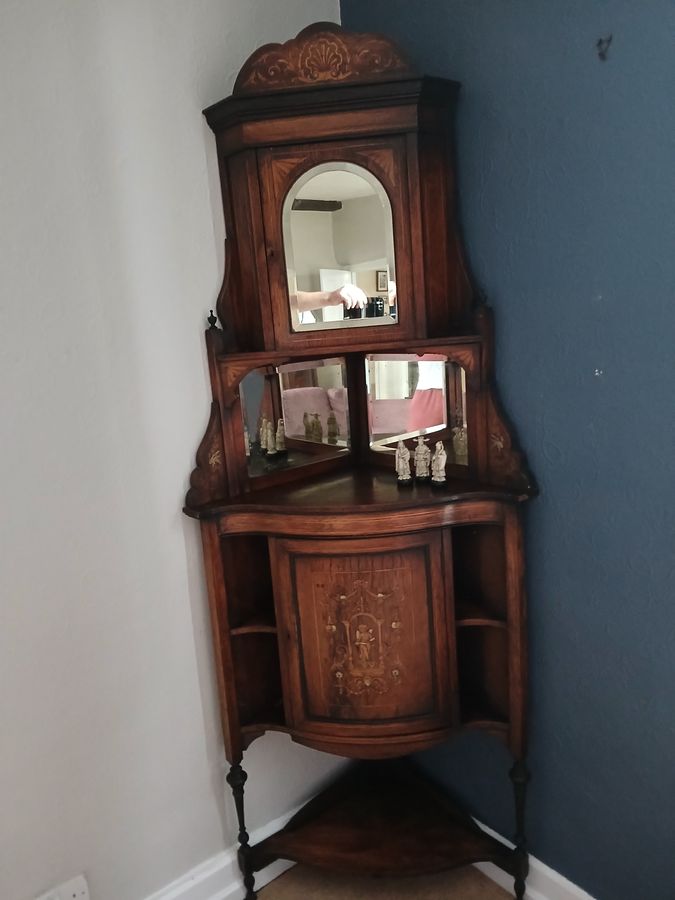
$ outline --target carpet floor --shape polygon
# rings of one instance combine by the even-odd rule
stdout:
[[[506,892],[473,867],[431,876],[405,879],[393,878],[362,878],[332,875],[319,870],[297,865],[259,892],[259,900],[508,900],[512,895]]]

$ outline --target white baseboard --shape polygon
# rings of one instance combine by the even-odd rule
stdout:
[[[211,858],[145,900],[240,900],[243,895],[241,876],[238,868],[236,846]],[[530,855],[530,866],[525,900],[594,900],[590,895],[535,858]],[[256,889],[260,889],[295,864],[280,860],[256,874]],[[513,879],[491,863],[479,863],[476,867],[492,880],[508,891],[512,891]],[[255,844],[281,828],[297,810],[293,811],[251,832],[251,844]],[[509,846],[514,846],[483,824],[477,823],[489,834]]]
[[[237,859],[237,849],[236,845],[202,863],[159,891],[146,898],[146,900],[240,900],[243,896],[242,881]],[[250,838],[252,846],[281,829],[300,807],[251,832]],[[295,864],[285,860],[279,860],[256,874],[255,879],[256,889],[260,889]]]
[[[525,900],[595,900],[589,894],[531,855],[529,859],[529,870]],[[513,878],[492,863],[479,863],[475,866],[488,877],[500,886],[509,891],[513,890]],[[513,847],[512,843],[480,822],[476,822],[480,827],[493,837],[508,846]]]

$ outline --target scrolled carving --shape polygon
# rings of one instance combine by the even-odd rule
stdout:
[[[196,455],[197,464],[190,477],[190,488],[187,493],[185,503],[188,508],[197,508],[218,499],[222,499],[227,496],[227,478],[219,408],[217,402],[212,402],[209,422],[205,433]]]
[[[296,37],[283,44],[268,44],[255,51],[244,64],[236,80],[233,94],[240,94],[321,84],[390,79],[414,74],[408,59],[390,39],[377,34],[360,34],[344,32],[340,26],[332,23],[317,23],[301,31]]]
[[[527,494],[533,495],[537,493],[536,485],[527,465],[524,455],[515,442],[493,388],[489,394],[487,402],[487,416],[489,480],[493,483],[521,490]]]

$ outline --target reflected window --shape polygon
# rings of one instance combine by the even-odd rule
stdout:
[[[396,323],[397,315],[392,214],[389,199],[381,183],[366,169],[347,162],[333,162],[314,167],[298,179],[287,195],[283,210],[284,245],[292,328],[295,332]]]
[[[464,370],[440,354],[371,354],[366,357],[366,372],[368,395],[368,412],[371,448],[377,451],[394,453],[397,441],[412,439],[418,436],[448,430],[451,437],[445,444],[450,463],[468,465],[467,425],[466,418],[466,382]]]

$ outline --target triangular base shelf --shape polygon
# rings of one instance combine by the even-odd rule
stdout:
[[[333,784],[303,807],[284,828],[251,849],[251,862],[255,872],[280,857],[308,865],[361,875],[385,876],[430,874],[481,861],[490,861],[511,874],[515,873],[515,853],[485,833],[437,787],[409,763],[398,760],[383,762],[362,762],[352,767]]]

